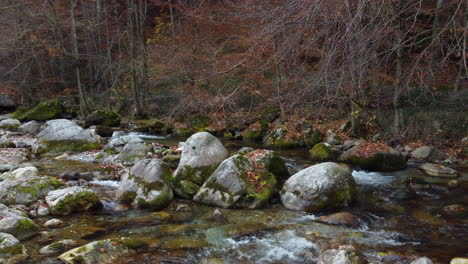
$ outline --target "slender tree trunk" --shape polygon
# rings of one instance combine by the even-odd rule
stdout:
[[[464,31],[463,32],[463,36],[461,48],[461,53],[460,57],[459,64],[458,74],[455,86],[455,91],[458,92],[462,86],[463,82],[463,79],[468,79],[468,77],[467,52],[466,54],[468,43],[468,0],[465,0],[465,6],[463,24]]]
[[[74,10],[76,6],[77,0],[70,0],[70,4],[71,26],[72,44],[73,48],[73,54],[75,62],[74,64],[76,77],[77,86],[79,94],[80,112],[82,116],[86,115],[88,111],[88,107],[84,90],[82,86],[81,74],[80,69],[80,57],[78,49],[78,44],[76,27],[76,23],[75,14]]]
[[[426,79],[425,92],[427,94],[432,94],[432,88],[434,84],[434,73],[437,71],[436,58],[438,54],[438,50],[440,47],[440,42],[438,36],[437,36],[439,32],[440,28],[440,16],[443,0],[437,0],[437,4],[434,16],[434,19],[432,27],[431,45],[429,49],[428,60],[428,66]]]
[[[397,57],[396,60],[396,85],[393,98],[394,118],[394,131],[396,135],[402,130],[403,122],[403,112],[401,107],[400,96],[402,90],[403,80],[402,81],[403,75],[403,51],[402,44],[403,42],[401,28],[401,24],[398,29],[397,35],[396,52]],[[402,23],[401,19],[399,23]]]

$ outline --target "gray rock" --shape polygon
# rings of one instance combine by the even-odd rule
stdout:
[[[0,128],[12,131],[16,131],[21,124],[21,122],[19,120],[15,119],[6,119],[1,121],[0,122]]]
[[[329,135],[328,135],[326,139],[326,142],[331,145],[339,145],[341,142],[341,137],[340,137],[337,135],[333,133]]]
[[[119,152],[124,148],[126,144],[131,143],[144,143],[143,139],[139,138],[141,137],[130,135],[125,135],[127,136],[123,136],[112,138],[106,146],[106,149],[111,149],[118,153]]]
[[[345,151],[350,149],[355,146],[356,146],[365,142],[364,140],[345,140],[345,142],[343,144],[343,150],[345,150]]]
[[[60,228],[66,226],[66,225],[62,220],[55,218],[53,218],[44,223],[44,226],[48,228]]]
[[[167,205],[173,198],[173,192],[170,185],[171,176],[172,176],[171,170],[167,164],[157,159],[145,159],[136,163],[129,172],[125,174],[118,189],[117,194],[118,199],[123,203],[132,204],[136,207],[159,209]]]
[[[20,241],[10,234],[4,233],[0,233],[0,264],[15,264],[27,259],[28,255],[26,249],[20,242]]]
[[[281,200],[285,207],[295,210],[311,212],[319,212],[323,210],[338,208],[346,206],[354,199],[356,188],[356,184],[352,175],[349,167],[335,163],[327,162],[315,165],[300,171],[288,179],[285,183],[281,191]]]
[[[222,161],[228,157],[228,152],[219,139],[206,132],[201,132],[195,134],[188,138],[183,147],[180,163],[174,174],[173,187],[175,192],[181,197],[191,199],[193,196]]]
[[[138,159],[144,158],[148,152],[149,148],[145,143],[137,142],[129,142],[131,143],[127,143],[120,153],[118,154],[117,159],[128,165],[133,165],[136,161]]]
[[[20,240],[25,240],[34,236],[38,234],[39,227],[32,220],[28,218],[26,213],[16,209],[11,209],[0,203],[0,232],[11,234]]]
[[[33,177],[37,176],[38,172],[38,169],[35,167],[30,166],[32,167],[27,167],[19,168],[11,172],[11,173],[15,175],[15,178],[20,179],[20,178],[29,177]]]
[[[362,254],[362,253],[350,246],[346,246],[339,249],[332,249],[324,251],[320,253],[319,258],[317,264],[365,264],[368,262]]]
[[[11,111],[15,109],[16,108],[16,104],[14,98],[9,95],[5,94],[0,94],[0,112],[7,111]]]
[[[36,202],[37,200],[42,199],[50,192],[48,191],[54,190],[63,186],[63,183],[51,177],[23,177],[19,178],[8,178],[0,182],[0,203],[11,205],[26,205],[28,206]]]
[[[134,253],[134,250],[124,245],[125,241],[121,242],[120,241],[107,239],[93,242],[77,248],[75,248],[62,254],[58,258],[68,264],[76,264],[79,259],[81,264],[97,264],[114,263],[117,258],[130,254]]]
[[[338,161],[355,165],[363,169],[373,171],[391,171],[398,170],[406,168],[406,160],[400,152],[392,148],[382,144],[372,143],[368,143],[364,144],[360,144],[346,151],[338,157]]]
[[[462,258],[456,257],[458,258],[453,258],[450,262],[450,264],[468,264],[468,258]]]
[[[36,136],[45,141],[76,141],[93,142],[97,142],[94,138],[82,128],[73,122],[69,120],[65,119],[58,119],[54,120],[47,121],[43,126],[43,130]]]
[[[430,163],[426,163],[422,165],[417,168],[430,176],[437,177],[439,177],[456,178],[460,176],[458,172],[457,171],[453,169],[439,164]]]
[[[23,163],[27,161],[28,160],[29,152],[27,149],[17,148],[16,149],[12,148],[7,148],[9,149],[0,149],[0,164],[7,165],[18,165]]]
[[[39,253],[46,255],[60,253],[64,252],[79,245],[77,241],[69,239],[65,239],[65,240],[58,241],[43,247],[39,250]]]
[[[433,263],[429,258],[425,257],[420,257],[422,258],[419,258],[411,262],[410,264],[433,264]]]
[[[42,124],[36,121],[30,121],[26,123],[25,123],[20,126],[19,125],[18,131],[23,135],[36,135],[40,130]]]
[[[45,199],[50,208],[51,214],[56,215],[66,215],[74,212],[89,211],[98,209],[102,208],[102,204],[99,199],[95,192],[89,189],[83,188],[78,186],[75,186],[53,191],[49,192]]]
[[[422,146],[418,148],[411,152],[411,159],[416,162],[430,162],[441,161],[445,159],[446,155],[442,152],[429,146]]]
[[[269,199],[274,193],[276,182],[276,176],[267,170],[273,151],[257,150],[244,155],[240,154],[235,155],[223,161],[212,175],[206,181],[193,198],[196,201],[225,208],[261,208],[267,205]]]

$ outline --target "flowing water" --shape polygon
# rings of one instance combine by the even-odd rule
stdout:
[[[124,264],[177,263],[315,263],[320,249],[339,244],[351,244],[363,251],[372,264],[387,260],[391,263],[409,263],[408,259],[420,256],[427,256],[437,263],[448,263],[452,257],[468,257],[468,220],[450,218],[443,215],[441,207],[452,204],[466,204],[468,200],[468,178],[466,174],[460,179],[461,187],[454,189],[447,189],[447,181],[426,177],[412,167],[402,171],[389,173],[353,171],[359,193],[356,203],[342,210],[357,215],[363,222],[360,228],[353,228],[323,224],[313,221],[318,216],[284,209],[276,198],[269,208],[261,210],[239,210],[219,209],[220,215],[214,214],[216,208],[184,200],[174,200],[169,207],[159,212],[123,208],[113,198],[119,182],[110,180],[89,182],[89,187],[99,192],[105,206],[100,212],[74,214],[60,218],[69,224],[66,228],[50,229],[48,237],[40,236],[25,242],[31,257],[27,263],[60,263],[55,256],[43,256],[37,252],[42,246],[64,239],[74,239],[83,244],[106,238],[127,237],[143,239],[150,246],[134,255],[124,257],[115,262]],[[33,163],[43,174],[58,175],[64,171],[82,172],[103,170],[98,164],[79,161],[58,161],[45,158]],[[297,171],[307,165],[307,150],[281,150],[279,152],[286,160],[291,173]],[[413,191],[408,190],[404,180],[410,177],[421,179],[431,183]],[[176,145],[179,140],[154,137],[144,137],[149,141],[157,141],[164,144]],[[245,145],[241,142],[224,142],[231,153]],[[53,217],[37,218],[40,224]]]

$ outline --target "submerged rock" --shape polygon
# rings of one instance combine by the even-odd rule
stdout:
[[[56,120],[51,120],[46,122],[43,130],[36,136],[42,141],[40,142],[47,147],[47,151],[63,152],[72,150],[73,151],[83,151],[100,148],[100,143],[87,132],[82,128],[73,122],[65,119],[58,119]]]
[[[39,253],[46,255],[53,254],[61,253],[66,251],[79,245],[77,241],[70,239],[66,239],[64,240],[58,241],[43,247],[39,250]]]
[[[430,163],[426,163],[422,165],[417,168],[430,176],[437,177],[441,177],[456,178],[460,176],[458,172],[457,171],[453,169],[439,164]]]
[[[348,150],[341,155],[338,159],[338,161],[352,164],[358,166],[363,169],[374,171],[391,171],[403,169],[406,167],[406,161],[400,152],[383,144],[377,143],[364,143],[356,146]]]
[[[20,211],[16,209],[11,209],[0,203],[0,232],[11,234],[20,240],[25,240],[34,236],[38,234],[39,227],[35,224],[35,222],[28,218],[26,213]]]
[[[140,161],[134,165],[130,171],[124,175],[117,192],[117,196],[122,203],[132,204],[136,207],[149,208],[156,210],[166,206],[173,198],[173,192],[170,185],[170,182],[172,174],[168,165],[160,160],[154,159],[146,159]]]
[[[127,246],[120,240],[115,240],[107,239],[93,242],[73,249],[62,254],[58,258],[66,263],[71,264],[109,264],[114,263],[116,259],[123,256],[134,253],[135,251]]]
[[[356,184],[348,166],[330,162],[315,165],[300,171],[289,178],[285,183],[281,191],[281,199],[285,207],[295,210],[311,212],[317,212],[325,210],[344,207],[351,203],[355,196],[356,188]]]
[[[317,218],[317,221],[322,222],[333,225],[342,225],[349,226],[354,228],[358,228],[361,224],[361,220],[357,217],[352,214],[345,212],[339,212],[341,213],[337,213]]]
[[[50,192],[46,197],[46,201],[50,208],[51,214],[56,215],[65,215],[69,214],[73,212],[88,211],[99,209],[102,207],[102,203],[100,201],[97,195],[91,190],[77,186],[75,186]]]
[[[183,146],[181,158],[179,165],[174,174],[173,183],[173,187],[176,194],[184,198],[191,199],[208,178],[216,169],[221,162],[228,157],[228,152],[221,142],[214,136],[206,132],[201,132],[193,135],[188,139]]]
[[[332,249],[324,251],[320,253],[319,258],[317,264],[366,264],[367,261],[361,252],[357,251],[354,247],[350,246],[346,246],[339,249]]]
[[[194,200],[203,203],[228,208],[236,207],[245,208],[263,208],[274,193],[277,180],[273,173],[274,169],[284,167],[284,162],[271,151],[265,150],[255,150],[244,155],[240,154],[235,155],[223,161],[213,174],[207,180],[194,197]]]
[[[15,264],[25,260],[28,256],[26,249],[20,242],[20,241],[13,236],[9,234],[5,233],[0,233],[0,264]]]

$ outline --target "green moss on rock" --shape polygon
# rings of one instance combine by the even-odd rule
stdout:
[[[101,125],[105,126],[114,127],[120,126],[121,120],[121,116],[117,113],[113,111],[102,110],[98,110],[89,114],[86,118],[87,123],[90,125]]]
[[[53,119],[57,119],[63,116],[64,108],[59,100],[52,100],[40,103],[27,112],[25,109],[19,109],[15,112],[13,116],[20,121],[29,120],[44,121]]]
[[[68,151],[81,152],[91,150],[98,149],[102,148],[99,142],[79,141],[65,140],[61,140],[59,141],[43,141],[42,144],[46,147],[44,151],[47,152],[59,153]]]

